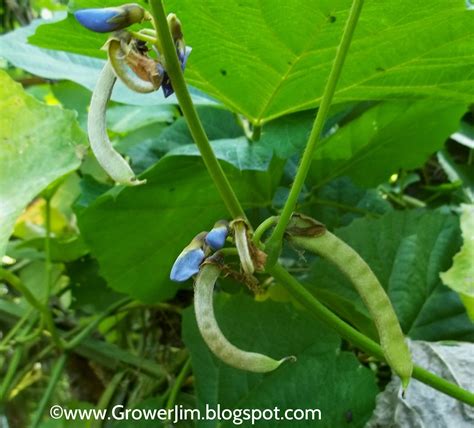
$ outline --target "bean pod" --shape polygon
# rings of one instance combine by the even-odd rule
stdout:
[[[409,349],[397,317],[389,298],[384,289],[371,269],[356,251],[333,234],[328,231],[319,223],[311,219],[296,215],[287,230],[290,241],[299,247],[317,254],[331,262],[349,279],[361,297],[373,320],[379,335],[381,345],[387,362],[402,380],[403,389],[407,387],[413,371],[413,363]]]
[[[145,183],[145,180],[138,180],[127,162],[113,147],[108,137],[106,127],[106,108],[116,81],[116,77],[109,62],[107,62],[101,72],[95,88],[92,95],[88,117],[88,132],[91,148],[96,158],[101,166],[110,177],[117,183],[127,185],[137,185]]]
[[[260,373],[272,371],[279,367],[284,361],[295,361],[295,357],[291,356],[279,360],[275,360],[262,354],[244,351],[231,344],[225,337],[219,327],[215,318],[213,306],[213,295],[214,285],[220,274],[220,269],[218,265],[211,261],[207,261],[202,266],[195,283],[195,289],[194,306],[198,327],[204,340],[209,348],[217,357],[230,366],[243,370]]]

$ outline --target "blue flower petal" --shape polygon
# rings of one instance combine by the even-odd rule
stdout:
[[[198,273],[200,265],[204,259],[205,255],[201,248],[197,248],[189,251],[184,251],[179,255],[174,264],[171,271],[170,276],[170,280],[177,282],[183,282],[190,278],[194,275]]]
[[[79,10],[74,13],[75,17],[81,25],[92,31],[102,33],[114,31],[123,28],[119,23],[109,21],[123,12],[117,8],[94,8],[92,9],[85,9]]]
[[[205,240],[208,245],[214,250],[218,250],[222,248],[225,244],[226,239],[228,234],[228,230],[226,226],[220,226],[212,229],[206,236]]]

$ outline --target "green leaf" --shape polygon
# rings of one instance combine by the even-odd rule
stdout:
[[[240,138],[218,140],[210,142],[217,159],[223,160],[240,170],[246,170],[265,171],[268,169],[272,156],[272,151],[262,145],[251,143],[244,137],[238,137]],[[200,156],[200,152],[195,144],[188,144],[169,151],[168,155],[173,156],[179,155],[184,156]]]
[[[438,274],[450,266],[453,255],[458,251],[460,244],[460,234],[457,216],[430,211],[413,210],[389,212],[379,219],[366,218],[354,220],[349,226],[334,231],[340,238],[354,248],[370,266],[389,295],[404,332],[412,338],[434,341],[439,340],[474,340],[474,326],[470,323],[465,310],[457,294],[442,284]],[[353,287],[337,269],[319,258],[312,266],[310,275],[303,279],[306,284],[318,294],[320,289],[324,293],[342,297],[356,307],[359,312],[367,313],[365,307]],[[344,315],[350,312],[352,306],[348,305]]]
[[[198,408],[204,411],[206,405],[215,409],[219,403],[222,408],[237,409],[271,409],[278,407],[282,415],[286,409],[321,409],[321,421],[299,421],[298,426],[342,427],[347,426],[362,427],[372,411],[377,390],[372,372],[358,363],[352,354],[340,352],[340,339],[325,326],[311,318],[307,313],[298,312],[293,306],[271,302],[257,303],[247,296],[219,293],[215,299],[216,318],[225,336],[234,344],[244,350],[263,353],[277,359],[289,355],[296,355],[296,363],[286,363],[275,371],[264,375],[252,373],[232,368],[213,356],[202,339],[196,324],[194,312],[191,308],[184,312],[183,338],[190,351],[195,379]],[[295,427],[295,421],[260,420],[256,424],[263,427]],[[197,427],[235,426],[229,421],[199,421]],[[251,426],[248,421],[242,426]]]
[[[465,304],[470,317],[474,322],[474,205],[469,205],[461,205],[462,211],[460,223],[464,242],[460,251],[453,257],[453,264],[449,270],[440,274],[441,280],[448,286],[458,293]]]
[[[458,127],[460,119],[466,108],[463,104],[437,103],[430,101],[392,101],[379,104],[368,110],[356,119],[348,123],[332,135],[321,141],[317,146],[311,171],[310,178],[319,186],[338,176],[349,176],[358,184],[369,187],[377,185],[401,168],[410,169],[418,167],[424,163],[429,155],[440,149],[448,136]]]
[[[289,113],[314,107],[319,104],[327,77],[340,40],[350,4],[348,0],[320,0],[312,2],[300,0],[277,4],[273,1],[233,0],[229,1],[211,0],[201,3],[194,0],[168,0],[166,4],[168,11],[176,12],[183,24],[186,41],[193,49],[186,72],[187,81],[258,124]],[[335,96],[335,102],[398,98],[416,98],[423,97],[471,102],[474,96],[472,70],[474,63],[474,46],[472,42],[474,23],[474,13],[467,10],[464,1],[434,0],[430,2],[414,2],[410,0],[402,0],[392,3],[369,1],[365,4]],[[95,34],[86,34],[70,15],[66,21],[39,29],[31,41],[39,46],[95,55],[103,40]],[[81,7],[99,4],[95,0],[80,2]]]
[[[300,211],[308,215],[316,215],[317,220],[325,224],[327,228],[332,230],[337,227],[345,226],[357,218],[366,216],[372,218],[378,218],[383,214],[392,210],[390,203],[383,199],[378,191],[374,189],[363,189],[358,187],[347,177],[342,177],[333,180],[311,193],[307,202],[301,205]]]
[[[0,71],[0,112],[0,177],[0,256],[4,255],[7,241],[12,231],[16,219],[31,200],[52,182],[77,168],[80,163],[80,145],[87,143],[83,132],[76,122],[74,113],[57,107],[44,105],[25,93],[20,85],[11,80],[5,72]]]
[[[216,220],[229,217],[216,189],[199,158],[174,156],[163,158],[142,176],[148,180],[144,186],[122,189],[117,192],[116,188],[101,196],[87,208],[78,213],[79,226],[86,242],[99,262],[101,274],[112,288],[147,302],[173,297],[179,285],[169,282],[170,269],[176,257],[197,233],[211,228]],[[266,206],[270,204],[272,193],[281,174],[277,169],[266,172],[241,172],[232,167],[223,165],[242,203],[248,208]]]
[[[157,107],[143,106],[126,106],[118,105],[108,109],[107,114],[107,121],[108,129],[118,133],[127,133],[154,123],[172,122],[177,115],[177,111],[176,107],[168,105],[156,106]]]

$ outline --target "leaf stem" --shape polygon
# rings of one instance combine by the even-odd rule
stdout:
[[[55,389],[57,384],[61,377],[67,358],[67,353],[62,353],[55,363],[52,369],[49,381],[46,389],[42,396],[41,400],[38,406],[38,409],[33,418],[31,425],[32,428],[35,428],[39,426],[47,405]]]
[[[221,196],[232,218],[246,218],[244,211],[233,189],[215,155],[213,151],[201,122],[198,116],[185,82],[176,51],[168,25],[163,5],[162,0],[150,0],[150,4],[152,12],[154,25],[162,48],[161,54],[165,57],[165,67],[170,79],[191,134],[200,152],[205,165]],[[161,48],[157,45],[157,49]]]
[[[353,0],[352,5],[346,25],[339,45],[336,54],[321,101],[308,141],[287,200],[280,215],[280,218],[272,234],[268,240],[266,246],[268,256],[267,265],[271,266],[275,264],[281,252],[283,235],[293,212],[313,159],[314,151],[325,123],[330,107],[331,103],[349,48],[360,14],[364,0]]]
[[[170,392],[170,394],[166,404],[166,409],[170,409],[174,407],[176,400],[178,394],[191,368],[191,360],[192,359],[188,358],[178,374]]]
[[[5,269],[0,268],[0,278],[4,278],[11,286],[21,293],[27,302],[34,308],[38,310],[41,314],[46,324],[48,330],[55,344],[60,348],[62,347],[62,344],[55,327],[51,313],[48,307],[39,301],[31,292],[21,281],[16,275]]]
[[[355,329],[337,316],[322,304],[302,285],[280,265],[277,264],[267,270],[271,275],[290,291],[295,298],[314,315],[334,329],[340,336],[346,339],[365,352],[382,361],[385,361],[382,349],[378,344]],[[418,366],[414,366],[412,377],[437,390],[458,400],[468,404],[474,407],[474,394],[422,368]]]
[[[65,349],[69,350],[73,349],[81,343],[85,338],[89,336],[92,332],[103,320],[123,306],[131,302],[131,298],[127,297],[120,300],[113,304],[109,307],[102,313],[94,319],[94,321],[89,324],[72,339],[64,345]]]

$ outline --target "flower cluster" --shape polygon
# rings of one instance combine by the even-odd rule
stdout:
[[[190,278],[194,275],[198,273],[201,265],[205,259],[212,251],[220,250],[224,245],[229,232],[229,226],[227,220],[219,220],[209,232],[202,232],[195,236],[188,246],[186,246],[176,259],[170,274],[170,280],[177,282],[183,282]]]
[[[110,40],[116,40],[120,37],[122,42],[119,55],[113,59],[108,51],[116,76],[128,87],[134,91],[144,93],[157,90],[161,85],[165,99],[174,93],[171,81],[165,68],[162,53],[157,50],[155,45],[153,49],[157,52],[157,60],[148,56],[148,50],[144,44],[140,50],[135,48],[140,41],[130,36],[128,38],[129,42],[124,44],[123,30],[133,24],[140,23],[151,19],[150,13],[137,4],[126,4],[118,7],[82,9],[75,12],[75,17],[80,24],[91,31],[103,33],[120,31],[111,37],[105,46],[112,46]],[[170,13],[167,18],[168,24],[183,72],[187,61],[192,49],[186,46],[184,41],[181,23],[174,13]],[[131,79],[123,70],[125,65],[134,74],[135,80]]]

